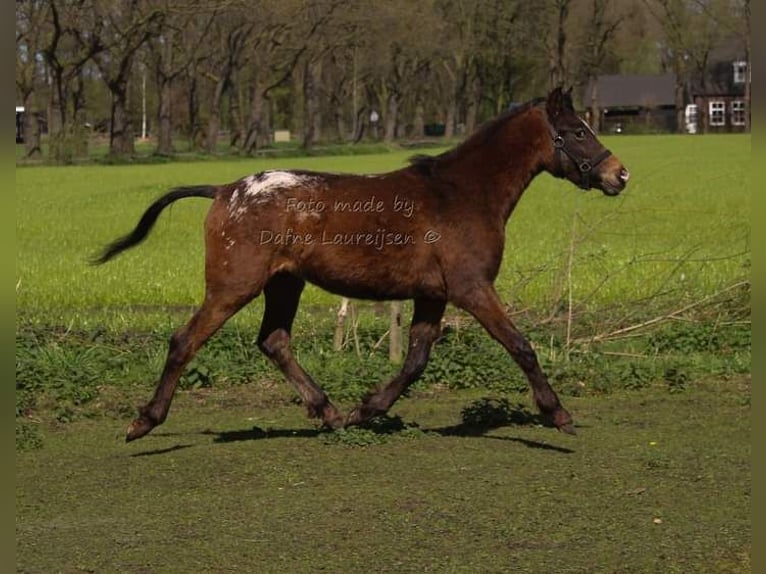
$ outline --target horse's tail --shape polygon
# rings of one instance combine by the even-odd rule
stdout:
[[[108,261],[123,251],[135,246],[142,242],[148,235],[163,209],[177,200],[190,197],[214,198],[217,190],[216,186],[202,185],[176,188],[156,200],[145,212],[132,232],[116,240],[105,247],[101,254],[93,259],[92,264],[102,264]]]

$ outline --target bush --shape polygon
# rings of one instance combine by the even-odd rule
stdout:
[[[89,416],[123,416],[124,401],[97,400],[108,389],[127,395],[133,391],[153,388],[164,363],[170,330],[158,330],[142,333],[108,333],[99,328],[91,332],[75,332],[33,324],[17,325],[16,346],[16,400],[17,448],[35,448],[41,441],[37,426],[30,423],[30,414],[43,411],[61,424]],[[662,384],[672,393],[684,392],[697,378],[747,373],[750,369],[751,332],[749,325],[676,322],[661,326],[640,339],[630,339],[630,346],[621,342],[568,349],[555,336],[537,356],[556,391],[564,395],[603,394],[622,389],[641,389],[653,384]],[[295,336],[294,355],[335,401],[358,401],[367,391],[391,379],[400,368],[388,361],[386,345],[380,345],[382,326],[374,321],[357,326],[355,343],[339,353],[332,349],[332,321],[320,319]],[[527,393],[529,388],[524,374],[501,346],[475,324],[460,328],[445,328],[442,338],[436,343],[424,375],[414,388],[423,390],[436,386],[454,389],[481,388],[497,393]],[[264,380],[282,380],[282,375],[257,349],[256,332],[227,326],[206,344],[186,370],[179,384],[182,389],[235,385]],[[509,404],[486,404],[478,408],[482,417],[509,417]],[[347,437],[350,442],[367,440],[362,435]],[[531,329],[532,339],[543,338]],[[624,347],[629,353],[614,352]]]

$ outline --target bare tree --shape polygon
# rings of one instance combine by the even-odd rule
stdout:
[[[149,39],[159,34],[165,13],[152,2],[136,0],[125,2],[109,0],[91,0],[93,13],[97,21],[104,23],[99,28],[99,42],[104,48],[93,56],[103,79],[110,91],[111,99],[109,154],[115,156],[131,155],[135,152],[133,124],[128,105],[128,85],[136,54]]]
[[[31,1],[25,1],[16,3],[16,90],[25,109],[24,120],[24,131],[25,155],[28,159],[42,156],[40,132],[40,111],[38,107],[38,94],[42,80],[43,71],[39,56],[43,40],[43,36],[46,32],[46,20],[47,10],[45,6],[39,3]]]
[[[566,63],[567,43],[567,35],[566,26],[569,15],[571,0],[553,0],[554,18],[553,38],[549,48],[550,52],[550,56],[549,87],[562,86],[569,81],[569,71]]]
[[[174,131],[172,107],[174,89],[179,78],[186,72],[197,58],[205,43],[216,14],[215,8],[210,9],[205,4],[195,0],[184,6],[172,6],[170,0],[165,0],[163,7],[164,16],[158,28],[157,34],[148,38],[148,63],[153,73],[158,95],[157,118],[157,142],[155,154],[168,155],[174,153],[173,140]]]
[[[277,18],[273,18],[267,25],[261,20],[257,33],[251,36],[252,46],[252,56],[248,91],[249,103],[245,135],[242,144],[242,151],[249,155],[270,142],[270,92],[285,82],[287,76],[283,71],[283,66],[278,62],[282,61],[279,47],[282,43],[282,39],[289,29],[289,21]]]
[[[201,72],[202,76],[211,82],[212,90],[209,101],[205,148],[209,154],[217,151],[218,135],[221,125],[221,116],[224,97],[232,85],[234,73],[240,64],[248,35],[254,27],[254,23],[243,18],[241,12],[230,10],[215,19],[212,39],[215,47],[204,62],[204,67]]]
[[[231,147],[249,155],[270,142],[272,126],[289,127],[308,149],[322,139],[361,140],[368,126],[390,141],[403,136],[420,137],[430,122],[443,122],[450,137],[459,125],[466,132],[511,104],[539,94],[552,84],[584,84],[606,70],[673,71],[676,75],[676,107],[681,127],[686,88],[692,76],[704,83],[706,66],[724,31],[742,36],[750,60],[750,0],[547,0],[533,3],[522,0],[390,0],[386,2],[330,0],[49,0],[45,2],[17,1],[17,95],[31,110],[43,94],[48,100],[52,155],[61,159],[83,151],[85,114],[97,125],[110,125],[110,149],[113,154],[133,153],[130,95],[138,58],[151,70],[148,79],[157,96],[147,101],[157,120],[157,154],[172,154],[175,131],[185,131],[193,149],[216,150],[220,133],[229,130]],[[99,84],[108,86],[110,101],[102,98]],[[630,11],[631,25],[615,31]],[[28,55],[35,50],[42,55],[38,66]],[[379,113],[380,123],[369,121],[372,109]],[[593,121],[598,129],[598,110],[592,109]],[[30,137],[30,154],[39,148]],[[174,102],[186,102],[186,107],[173,109]],[[745,98],[750,98],[749,76]]]
[[[92,18],[93,13],[84,2],[77,3],[51,0],[47,3],[46,19],[50,27],[41,49],[50,79],[50,111],[48,121],[50,149],[50,154],[53,159],[59,161],[67,161],[84,152],[84,141],[82,116],[84,104],[82,76],[83,69],[90,60],[104,49],[100,36],[101,22]]]
[[[469,76],[475,72],[474,60],[475,56],[475,20],[474,16],[477,3],[467,0],[445,0],[440,2],[438,8],[444,23],[444,46],[445,56],[440,60],[443,90],[445,114],[445,136],[449,138],[454,135],[455,125],[461,117],[461,110],[464,109],[466,85],[470,83]]]
[[[643,0],[646,7],[659,23],[663,32],[665,47],[665,55],[669,61],[669,66],[675,76],[674,104],[675,102],[677,132],[681,133],[684,127],[685,88],[689,75],[689,56],[687,46],[687,35],[694,32],[690,29],[686,0]]]
[[[337,24],[336,12],[344,4],[343,0],[309,0],[303,8],[301,22],[294,30],[297,42],[295,44],[302,60],[301,73],[297,76],[301,79],[303,130],[303,149],[310,149],[321,137],[323,91],[322,86],[322,72],[324,59],[343,41],[338,36],[340,30]]]
[[[590,17],[585,40],[582,60],[583,73],[586,83],[591,86],[590,101],[584,103],[590,106],[591,126],[596,132],[600,131],[600,109],[598,103],[598,76],[609,53],[611,43],[625,17],[624,14],[617,14],[613,12],[614,4],[613,0],[592,0]]]

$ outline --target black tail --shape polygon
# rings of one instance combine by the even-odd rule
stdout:
[[[214,198],[217,187],[207,185],[205,186],[193,186],[174,189],[158,199],[147,209],[132,232],[118,239],[106,246],[102,253],[92,260],[92,264],[103,264],[125,250],[135,246],[143,241],[148,235],[163,209],[177,200],[190,197]]]

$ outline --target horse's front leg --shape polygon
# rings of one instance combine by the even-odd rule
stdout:
[[[416,299],[410,332],[407,355],[401,370],[386,386],[379,390],[368,394],[356,408],[352,410],[346,421],[346,425],[357,425],[377,416],[385,414],[406,389],[421,376],[427,364],[434,341],[439,337],[441,330],[441,319],[445,310],[446,302],[432,300]]]
[[[538,362],[536,354],[528,341],[518,330],[508,317],[502,304],[493,286],[488,285],[455,298],[454,304],[467,311],[479,321],[489,334],[503,345],[526,375],[533,392],[534,399],[540,411],[561,431],[571,434],[576,434],[570,414],[562,406],[557,395],[550,385]]]

